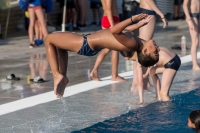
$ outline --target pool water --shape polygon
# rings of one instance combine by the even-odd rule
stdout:
[[[198,87],[198,88],[192,91],[186,93],[180,94],[175,95],[171,97],[173,99],[169,102],[156,102],[140,108],[138,109],[129,111],[128,113],[111,119],[100,122],[90,127],[88,127],[79,131],[75,131],[74,133],[78,132],[89,133],[87,132],[98,133],[111,133],[115,132],[120,133],[126,132],[127,133],[194,133],[194,130],[187,127],[187,120],[189,113],[193,110],[200,109],[200,87]]]

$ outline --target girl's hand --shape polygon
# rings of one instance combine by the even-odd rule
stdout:
[[[152,15],[148,15],[146,18],[139,21],[140,24],[144,25],[148,24],[153,17]]]
[[[163,21],[163,28],[166,28],[168,26],[168,22],[164,16],[163,18],[160,19]]]
[[[187,23],[189,27],[189,29],[196,31],[193,21],[190,19],[185,21],[187,22]]]
[[[131,17],[132,22],[139,21],[146,18],[148,15],[149,14],[142,14],[144,13],[136,15],[135,15]]]

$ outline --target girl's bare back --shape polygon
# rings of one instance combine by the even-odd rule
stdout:
[[[136,50],[137,46],[136,39],[134,39],[138,37],[131,35],[133,34],[127,33],[121,33],[116,35],[111,33],[111,31],[110,29],[106,29],[104,30],[98,31],[88,36],[88,42],[90,46],[93,50],[101,48],[107,48],[112,50],[123,51],[127,51]]]

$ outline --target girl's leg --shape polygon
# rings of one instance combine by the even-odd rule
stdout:
[[[177,71],[176,71],[172,69],[165,69],[163,72],[162,77],[162,81],[161,85],[160,96],[163,102],[164,101],[169,101],[170,99],[169,94],[169,90],[171,86],[172,83]]]
[[[39,39],[42,40],[43,40],[42,28],[40,22],[38,20],[39,33]]]
[[[36,20],[34,25],[35,33],[35,39],[39,39],[39,24],[37,20]]]
[[[110,49],[106,49],[106,48],[102,50],[101,51],[98,55],[93,69],[90,74],[90,76],[93,80],[98,81],[100,81],[100,78],[98,76],[98,70],[100,65],[105,57],[111,50]]]
[[[39,22],[40,22],[42,30],[42,32],[44,36],[45,39],[46,37],[48,34],[48,33],[46,25],[45,16],[43,11],[42,8],[39,8],[35,10],[35,12]]]
[[[137,62],[137,69],[136,67],[137,75],[137,86],[139,98],[139,102],[135,104],[139,105],[142,104],[143,104],[144,100],[143,102],[143,89],[144,91],[143,86],[143,74],[141,65]]]
[[[153,67],[150,69],[150,73],[151,79],[152,79],[156,94],[156,98],[159,100],[161,99],[160,95],[161,85],[160,80],[157,74],[160,73],[161,73],[166,69],[162,67]]]
[[[138,76],[137,67],[137,61],[133,61],[133,79],[131,89],[131,91],[137,91],[137,87],[136,89],[138,80],[137,77],[138,79],[137,74]]]
[[[112,50],[112,56],[111,60],[112,64],[112,73],[111,77],[112,75],[111,80],[116,81],[125,81],[125,79],[119,76],[118,73],[118,68],[119,56],[119,52],[117,51]]]
[[[45,43],[46,51],[48,60],[53,74],[54,82],[54,92],[57,97],[59,97],[63,96],[64,92],[64,90],[69,81],[68,82],[68,78],[66,76],[67,67],[68,57],[67,51],[59,49],[56,48],[57,45],[59,46],[60,44],[56,44],[56,45],[52,42],[56,42],[61,43],[56,40],[56,39],[60,34],[57,37],[56,33],[52,34],[51,34],[46,38]],[[62,40],[65,41],[65,39]],[[52,41],[53,40],[55,41]]]
[[[29,18],[30,19],[28,31],[29,35],[29,39],[31,44],[34,44],[34,30],[35,20],[35,16],[34,9],[32,8],[28,8]]]
[[[196,31],[189,29],[191,37],[192,42],[191,47],[191,52],[192,60],[193,68],[191,69],[196,70],[200,70],[200,68],[197,62],[197,50],[199,43],[199,41],[198,30]],[[198,29],[198,21],[197,18],[194,18],[190,21],[194,21],[193,22],[195,25],[194,29]]]

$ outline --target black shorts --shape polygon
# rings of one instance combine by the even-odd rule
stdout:
[[[174,5],[182,5],[183,1],[184,0],[174,0]]]
[[[164,65],[165,69],[168,69],[166,68],[171,69],[172,69],[177,71],[179,68],[181,64],[181,61],[178,55],[175,55],[175,57],[169,61],[169,62]]]
[[[101,5],[102,7],[101,2],[95,2],[91,1],[90,6],[91,9],[96,9],[101,7]]]

